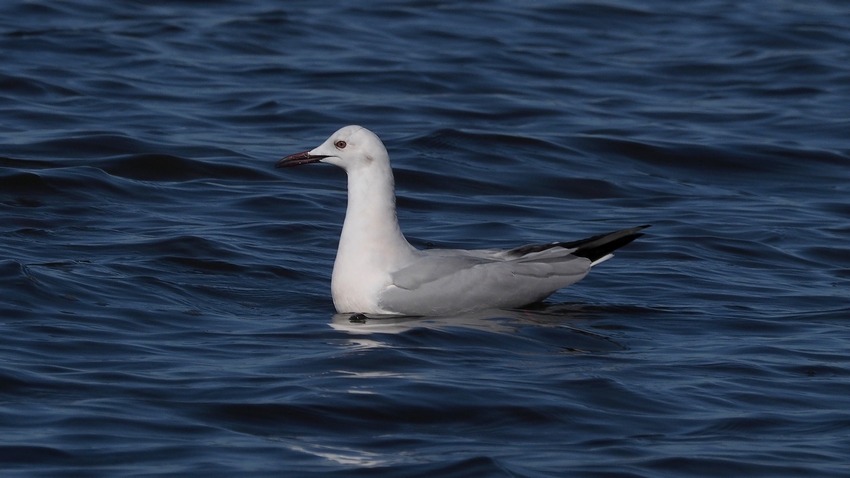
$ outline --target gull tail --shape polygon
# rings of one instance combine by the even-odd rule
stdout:
[[[584,257],[592,261],[591,266],[597,265],[613,257],[613,252],[618,249],[630,243],[636,239],[644,235],[641,231],[651,226],[649,224],[598,235],[576,241],[556,243],[558,246],[575,250],[572,254],[580,257]]]

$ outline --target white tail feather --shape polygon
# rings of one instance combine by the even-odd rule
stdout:
[[[610,259],[615,255],[611,253],[608,254],[603,256],[596,260],[591,263],[591,267],[595,266]]]

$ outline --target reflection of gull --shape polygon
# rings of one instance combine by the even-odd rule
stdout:
[[[330,326],[336,330],[358,336],[353,341],[363,348],[390,347],[390,344],[379,339],[380,334],[402,334],[413,329],[425,329],[456,332],[458,337],[465,338],[470,336],[464,330],[478,331],[527,339],[539,345],[556,348],[562,351],[578,353],[622,350],[626,348],[607,336],[566,324],[587,316],[585,306],[556,305],[533,309],[491,310],[478,311],[455,315],[425,317],[352,314],[335,314],[332,318]],[[542,334],[535,333],[542,328],[547,330]],[[366,339],[364,337],[371,334],[379,334]]]
[[[460,315],[417,317],[419,316],[405,316],[379,315],[367,316],[363,314],[335,314],[330,325],[335,329],[355,334],[370,334],[374,333],[395,334],[418,328],[435,329],[443,329],[458,327],[501,333],[511,332],[515,329],[507,323],[515,312],[500,310],[485,310],[467,313]]]
[[[410,245],[400,230],[396,216],[394,184],[388,153],[378,136],[359,126],[347,126],[337,131],[321,145],[312,150],[288,156],[277,163],[278,168],[321,162],[344,168],[348,177],[348,205],[332,277],[332,295],[337,312],[421,315],[444,315],[478,309],[519,307],[543,300],[557,290],[581,280],[594,266],[612,257],[614,251],[644,234],[639,231],[649,226],[633,227],[576,241],[528,245],[506,250],[417,249]]]

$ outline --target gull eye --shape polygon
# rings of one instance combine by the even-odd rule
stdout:
[[[335,147],[339,149],[344,149],[347,145],[348,144],[344,141],[340,140],[334,143]]]

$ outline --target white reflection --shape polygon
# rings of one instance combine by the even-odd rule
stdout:
[[[505,319],[501,317],[481,313],[483,314],[470,315],[435,317],[390,316],[372,315],[368,316],[347,314],[335,314],[330,324],[334,329],[354,334],[397,334],[418,328],[438,329],[442,330],[453,327],[462,327],[495,332],[510,332],[512,328],[501,323]]]
[[[580,318],[584,308],[580,305],[559,304],[538,309],[492,309],[447,316],[407,316],[348,314],[333,314],[330,325],[333,329],[355,334],[397,334],[418,328],[441,330],[460,327],[496,333],[510,333],[521,327],[532,325],[566,327],[565,322]]]
[[[316,444],[290,444],[289,448],[296,451],[316,456],[333,462],[341,465],[365,467],[374,467],[386,465],[388,461],[378,454],[361,450],[335,448]]]
[[[523,341],[516,343],[533,344],[564,353],[588,353],[621,350],[627,348],[607,336],[587,329],[591,319],[613,313],[617,314],[630,313],[621,308],[578,304],[554,304],[531,309],[497,310],[487,310],[450,316],[430,317],[392,316],[353,314],[334,314],[329,325],[336,330],[350,334],[350,344],[364,348],[394,347],[398,345],[389,337],[416,329],[438,330],[456,335],[463,334],[462,329],[478,331],[502,335],[509,335]]]

